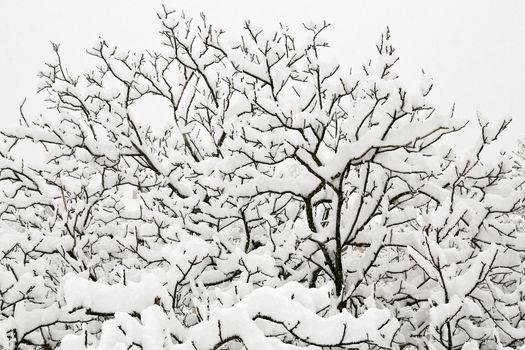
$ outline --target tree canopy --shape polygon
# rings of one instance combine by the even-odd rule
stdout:
[[[518,214],[523,208],[523,180],[512,152],[488,156],[486,151],[508,125],[508,119],[494,125],[478,119],[477,136],[463,132],[467,121],[448,111],[441,113],[428,101],[433,79],[424,75],[419,89],[407,90],[395,70],[398,58],[387,29],[376,44],[377,54],[362,66],[351,68],[322,60],[328,23],[305,24],[302,35],[296,37],[284,24],[276,31],[261,30],[247,20],[237,41],[225,38],[224,32],[206,21],[164,8],[159,14],[163,44],[157,51],[123,51],[103,39],[87,52],[98,60],[93,69],[77,75],[67,69],[58,44],[53,44],[54,58],[44,65],[39,90],[50,108],[39,115],[21,115],[19,128],[0,130],[0,345],[7,349],[242,349],[505,349],[524,345],[524,265],[525,239]],[[132,107],[150,96],[171,106],[170,122],[161,133],[151,129],[148,122],[135,115]],[[46,159],[39,164],[28,165],[11,151],[22,141],[43,147]],[[471,148],[463,149],[454,146],[454,137],[472,137]]]

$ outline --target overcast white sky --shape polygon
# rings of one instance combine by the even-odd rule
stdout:
[[[210,21],[230,31],[239,30],[244,19],[249,18],[260,27],[274,28],[282,21],[296,27],[303,21],[327,19],[332,25],[328,35],[332,44],[331,55],[344,65],[355,66],[363,62],[373,51],[375,42],[384,28],[390,26],[401,60],[400,71],[410,85],[423,67],[435,78],[434,103],[445,111],[456,101],[458,113],[468,116],[480,111],[488,119],[494,120],[511,115],[515,121],[507,137],[508,141],[524,134],[525,117],[522,105],[525,77],[525,1],[491,1],[487,0],[447,1],[345,1],[266,0],[262,1],[155,1],[118,0],[74,1],[69,0],[35,1],[0,1],[0,106],[0,127],[15,124],[19,104],[27,95],[29,113],[36,113],[38,104],[34,93],[38,81],[35,75],[46,58],[51,57],[50,40],[60,43],[66,64],[78,71],[90,68],[85,52],[100,36],[123,47],[135,49],[155,47],[159,41],[156,13],[162,2],[196,15],[201,11],[206,13]]]

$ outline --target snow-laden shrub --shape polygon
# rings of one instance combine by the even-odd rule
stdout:
[[[78,77],[67,70],[55,44],[56,59],[46,64],[40,88],[52,110],[38,116],[21,115],[20,127],[0,133],[0,345],[7,349],[240,349],[437,349],[518,348],[525,338],[523,301],[525,236],[517,230],[514,214],[523,207],[521,180],[515,175],[510,154],[489,155],[485,150],[508,125],[507,121],[495,126],[479,121],[479,133],[467,150],[452,146],[467,124],[452,113],[440,114],[427,100],[433,84],[426,76],[419,90],[407,91],[393,69],[398,60],[387,30],[377,45],[378,56],[353,71],[322,60],[326,23],[305,25],[306,39],[295,38],[284,25],[276,32],[262,31],[247,21],[241,38],[233,42],[206,21],[163,10],[160,14],[162,46],[158,52],[124,52],[102,40],[89,53],[99,61],[93,70]],[[171,110],[170,123],[161,134],[147,127],[149,120],[135,116],[135,107],[149,100],[152,118],[157,118],[151,95],[157,104],[167,104]],[[45,162],[29,166],[11,153],[19,141],[34,142],[46,156]]]

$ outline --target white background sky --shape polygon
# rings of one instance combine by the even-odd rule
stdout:
[[[132,49],[156,47],[159,41],[156,13],[162,3],[195,15],[203,10],[211,22],[230,31],[238,31],[244,19],[249,18],[259,27],[275,29],[280,21],[296,28],[304,21],[325,19],[333,24],[326,36],[330,39],[332,47],[330,55],[342,64],[350,67],[360,65],[373,53],[375,42],[384,28],[390,26],[401,61],[399,71],[410,86],[422,68],[434,77],[434,103],[445,113],[455,101],[458,112],[469,118],[479,110],[488,120],[497,120],[505,116],[513,116],[514,122],[506,138],[508,143],[525,133],[525,114],[522,107],[525,91],[525,1],[491,1],[487,0],[439,1],[344,1],[322,0],[318,1],[282,0],[247,1],[153,1],[119,0],[73,1],[69,0],[35,1],[0,1],[0,127],[15,125],[19,103],[28,96],[28,113],[38,113],[38,101],[34,94],[38,81],[36,74],[46,58],[52,57],[50,40],[60,43],[66,65],[79,72],[92,67],[85,51],[101,36],[110,42]]]

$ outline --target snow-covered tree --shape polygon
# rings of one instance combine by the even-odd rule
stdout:
[[[452,113],[440,114],[427,100],[433,80],[423,75],[420,90],[407,91],[395,71],[397,57],[387,30],[376,45],[377,55],[363,66],[352,70],[323,60],[327,23],[305,24],[303,35],[296,38],[285,25],[271,33],[246,22],[241,37],[233,41],[206,20],[163,9],[159,14],[163,44],[157,52],[124,52],[103,40],[88,51],[98,62],[92,71],[76,76],[65,67],[57,44],[52,45],[55,56],[41,73],[40,89],[50,109],[37,116],[21,115],[19,128],[0,131],[0,344],[5,348],[116,349],[407,349],[489,349],[521,346],[525,338],[524,267],[525,238],[511,216],[523,207],[522,183],[513,166],[513,155],[485,152],[510,121],[493,126],[478,119],[479,135],[465,134],[466,123]],[[159,133],[134,114],[134,106],[152,100],[171,107],[170,124]],[[45,151],[45,163],[28,165],[11,152],[21,142],[31,142]],[[456,137],[473,137],[469,150],[452,146]]]

